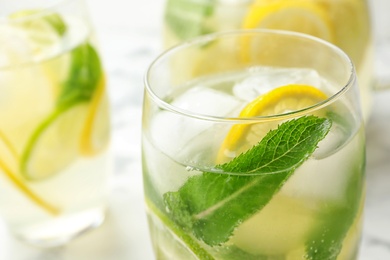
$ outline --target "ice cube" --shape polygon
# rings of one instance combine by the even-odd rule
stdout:
[[[0,67],[7,66],[15,66],[24,63],[41,61],[57,55],[64,49],[62,39],[56,30],[46,21],[39,17],[34,20],[27,20],[23,22],[13,23],[0,23],[0,54]],[[80,30],[71,30],[75,32]]]
[[[290,84],[304,84],[314,86],[320,88],[322,81],[319,75],[316,71],[312,69],[298,68],[289,68],[291,69],[283,68],[261,67],[256,67],[251,69],[250,76],[245,78],[241,81],[236,84],[233,88],[233,92],[235,96],[241,99],[248,101],[252,100],[258,96],[264,94],[277,87],[278,87]]]
[[[348,134],[349,134],[347,129],[339,124],[338,124],[334,122],[331,129],[324,139],[319,143],[318,148],[314,151],[313,156],[314,158],[319,159],[325,158],[338,151],[345,144],[349,137]]]
[[[24,37],[22,31],[6,24],[0,24],[0,67],[5,67],[15,65],[22,63],[27,62],[31,59],[32,51],[31,47]]]
[[[232,111],[236,110],[241,103],[237,98],[226,93],[213,89],[207,88],[203,86],[197,86],[187,91],[172,102],[174,106],[194,113],[206,115],[223,117],[229,115]]]
[[[151,125],[151,136],[157,146],[163,151],[168,154],[176,157],[185,150],[188,151],[190,143],[198,143],[192,139],[202,135],[202,139],[212,139],[215,132],[218,127],[215,123],[206,120],[202,120],[167,111],[163,111],[155,115]],[[199,86],[191,89],[184,93],[172,102],[175,107],[198,114],[218,116],[222,117],[228,115],[237,109],[241,103],[238,99],[226,93],[211,89]],[[207,129],[210,134],[208,137],[203,134]],[[204,142],[199,139],[199,143]]]

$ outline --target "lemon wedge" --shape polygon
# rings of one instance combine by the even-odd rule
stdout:
[[[323,39],[332,42],[334,41],[334,30],[330,19],[327,13],[319,4],[303,0],[292,0],[288,1],[256,1],[250,8],[245,18],[244,19],[242,27],[245,29],[264,28],[294,31],[309,34]]]
[[[251,102],[245,106],[238,117],[247,118],[261,116],[269,116],[287,113],[307,108],[327,99],[327,95],[317,88],[309,85],[292,84],[276,88],[264,94],[259,96]],[[222,163],[230,160],[248,149],[259,141],[262,137],[266,135],[268,131],[277,126],[280,121],[269,121],[268,123],[254,124],[237,124],[232,127],[225,138],[219,151],[217,157],[217,162]]]
[[[85,156],[91,156],[96,154],[105,149],[108,144],[109,140],[109,133],[110,127],[108,105],[107,98],[105,94],[106,84],[105,78],[103,76],[99,83],[92,99],[84,126],[82,130],[81,136],[80,147],[80,153]]]
[[[24,182],[17,173],[18,171],[18,161],[19,157],[15,149],[12,144],[8,139],[5,134],[0,131],[0,169],[11,183],[23,194],[37,205],[51,214],[55,215],[59,213],[59,209],[50,204],[31,190]]]

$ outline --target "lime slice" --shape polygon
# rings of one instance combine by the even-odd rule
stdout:
[[[334,29],[327,13],[319,4],[313,2],[301,0],[294,1],[256,1],[250,8],[247,15],[244,19],[243,26],[244,29],[262,28],[287,30],[305,33],[333,42],[334,40]]]
[[[79,153],[79,142],[82,129],[87,115],[88,105],[84,102],[76,105],[70,106],[57,110],[38,127],[31,137],[21,158],[21,171],[24,177],[29,180],[39,180],[50,176],[65,169],[71,162],[75,160]]]
[[[104,105],[100,107],[101,100],[104,100],[104,81],[102,78],[102,70],[99,57],[95,49],[88,43],[80,45],[71,52],[72,58],[67,78],[61,85],[61,90],[56,102],[53,112],[37,127],[29,139],[22,155],[21,166],[22,175],[29,180],[39,180],[53,175],[62,171],[76,159],[80,155],[80,151],[89,154],[93,151],[101,149],[102,144],[98,143],[95,139],[102,139],[99,135],[103,128],[98,125],[96,130],[96,114],[100,113],[104,113]],[[86,139],[88,138],[88,142],[81,142],[82,136]],[[97,92],[99,81],[101,90]],[[92,112],[87,112],[90,106]],[[80,147],[80,141],[82,144],[82,150]],[[91,102],[95,97],[96,101]]]
[[[85,153],[92,153],[102,149],[103,144],[99,143],[104,137],[100,137],[104,131],[100,125],[97,126],[96,114],[104,113],[104,106],[100,105],[104,92],[104,85],[99,93],[95,93],[102,71],[100,60],[97,52],[89,43],[84,42],[62,57],[66,59],[57,59],[62,66],[56,66],[54,70],[46,69],[49,78],[54,83],[53,94],[57,99],[51,114],[42,121],[29,137],[21,157],[20,168],[22,176],[29,180],[40,180],[62,171],[78,157],[81,151]],[[61,38],[66,32],[66,25],[58,14],[50,13],[41,14],[38,10],[28,10],[16,13],[10,16],[10,20],[14,20],[14,26],[19,28],[26,36],[26,42],[32,45],[34,54],[51,52],[53,46],[61,51]],[[90,141],[84,141],[80,150],[80,139],[82,135]],[[90,102],[95,95],[96,101]],[[67,72],[64,79],[62,72]],[[47,63],[47,65],[55,65],[55,63]],[[87,108],[91,107],[90,113]]]
[[[296,253],[297,248],[300,257],[294,258],[287,257],[284,259],[301,259],[304,252],[304,248],[300,249],[301,245],[304,245],[306,239],[316,222],[316,214],[315,210],[311,209],[301,201],[286,196],[278,192],[264,208],[242,224],[236,228],[232,241],[237,246],[245,251],[255,255],[263,254],[268,255],[284,256]],[[259,225],[259,223],[267,223],[267,225]]]
[[[59,213],[59,209],[58,209],[47,202],[39,196],[32,191],[24,182],[16,172],[18,172],[18,160],[19,158],[17,153],[13,146],[6,136],[0,131],[0,171],[2,171],[8,179],[17,189],[38,206],[42,208],[51,214],[55,215]]]
[[[239,116],[240,117],[246,117],[267,116],[287,113],[307,108],[316,104],[326,99],[327,95],[315,87],[307,85],[291,84],[290,85],[282,86],[274,89],[269,92],[259,96],[244,107]],[[218,154],[217,161],[219,163],[225,162],[245,151],[255,144],[265,136],[269,130],[275,128],[279,122],[269,121],[268,123],[256,124],[238,124],[233,126],[224,140]]]
[[[91,156],[96,154],[103,150],[107,147],[109,140],[109,133],[110,127],[108,105],[107,97],[105,94],[105,89],[106,82],[103,76],[98,85],[90,105],[88,113],[87,118],[81,134],[80,149],[80,153],[85,156]]]

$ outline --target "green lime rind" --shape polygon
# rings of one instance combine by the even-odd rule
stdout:
[[[184,230],[173,221],[156,205],[150,200],[146,198],[146,203],[150,211],[154,213],[159,219],[178,239],[185,244],[187,248],[199,258],[197,259],[206,260],[212,260],[220,257],[226,260],[234,260],[238,259],[253,260],[267,260],[269,256],[258,255],[254,255],[244,251],[239,248],[235,246],[208,247],[195,238]]]
[[[26,179],[31,181],[44,179],[56,173],[59,169],[55,168],[51,171],[44,173],[43,172],[37,173],[32,172],[29,166],[32,156],[36,150],[41,149],[45,149],[45,147],[39,147],[40,141],[41,139],[49,129],[52,126],[61,119],[64,114],[68,112],[79,103],[75,103],[73,104],[56,110],[51,114],[37,127],[27,143],[26,147],[21,157],[20,164],[20,169],[22,176]],[[67,144],[64,144],[63,150],[56,150],[56,157],[61,157],[63,151],[65,154],[67,148]],[[74,159],[70,158],[70,159],[66,161],[61,163],[60,168],[62,168],[69,164]],[[69,140],[64,140],[64,142],[69,142]],[[75,136],[74,138],[79,138],[79,136]]]
[[[187,247],[193,252],[194,252],[199,259],[204,260],[212,260],[215,258],[204,248],[203,248],[201,244],[192,236],[184,231],[183,231],[181,227],[179,226],[174,222],[168,216],[155,206],[152,202],[147,199],[146,198],[146,203],[151,211],[163,222],[165,226],[169,227],[169,228],[180,240],[184,242]]]

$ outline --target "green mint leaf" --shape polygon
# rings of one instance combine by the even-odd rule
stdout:
[[[227,241],[237,226],[263,208],[279,190],[296,169],[313,153],[319,143],[326,135],[330,129],[332,122],[328,119],[308,116],[283,123],[276,129],[269,132],[256,146],[225,164],[216,166],[224,172],[233,174],[221,174],[206,172],[190,178],[178,191],[165,193],[163,199],[171,218],[184,230],[191,233],[200,240],[211,246],[219,245]]]
[[[86,43],[78,47],[71,52],[71,61],[70,70],[67,79],[63,84],[61,92],[57,102],[57,107],[68,107],[74,104],[85,101],[89,101],[92,97],[99,80],[102,75],[101,63],[97,52],[90,44]]]
[[[188,39],[205,34],[213,32],[213,30],[207,27],[204,23],[204,21],[207,17],[212,15],[215,6],[214,0],[168,0],[166,6],[165,18],[166,22],[175,34],[182,40]]]

